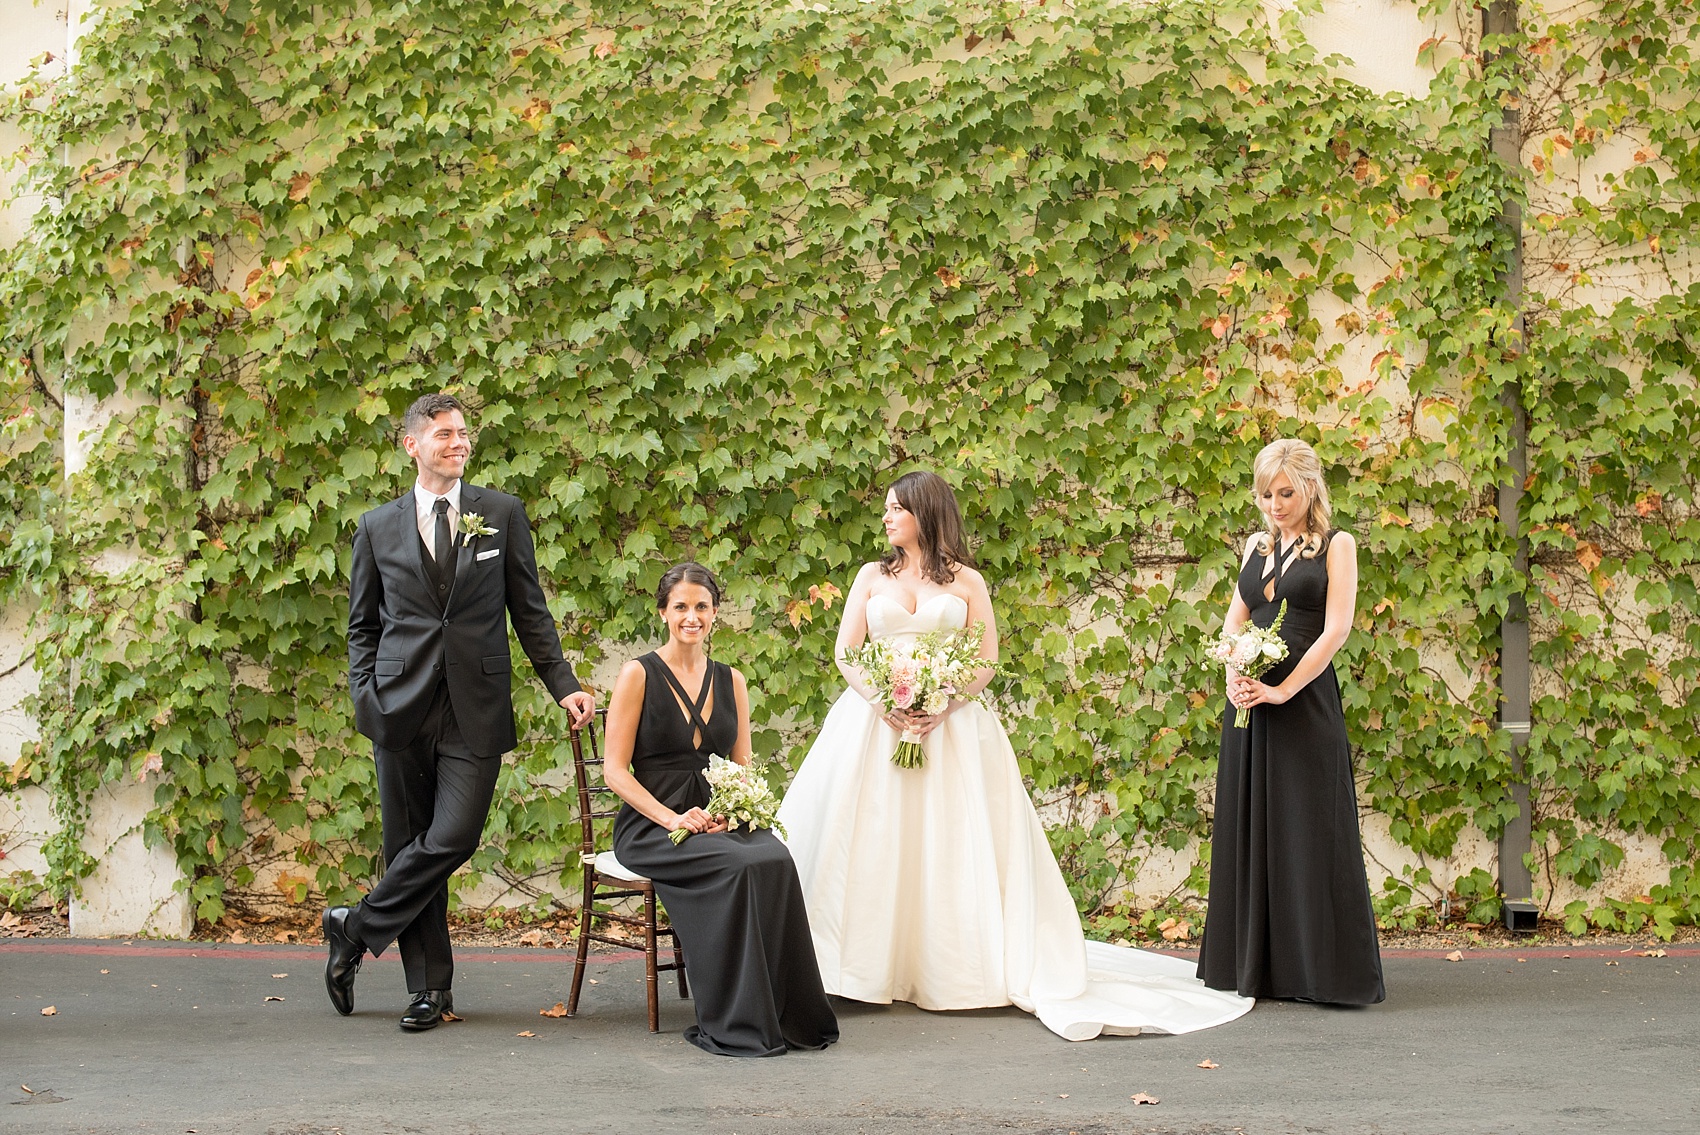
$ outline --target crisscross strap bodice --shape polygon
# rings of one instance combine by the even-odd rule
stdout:
[[[1313,557],[1306,559],[1297,545],[1282,549],[1272,547],[1267,554],[1255,551],[1245,562],[1238,580],[1239,591],[1255,623],[1266,626],[1275,618],[1283,603],[1288,604],[1282,635],[1295,647],[1304,648],[1321,633],[1325,625],[1328,588],[1327,549],[1337,529],[1326,534],[1322,549]]]
[[[708,667],[698,694],[694,701],[671,668],[664,662],[658,669],[679,700],[693,729],[693,740],[707,737],[707,727],[703,714],[716,678],[712,662]]]
[[[653,652],[639,657],[648,677],[633,757],[633,769],[706,769],[710,754],[729,755],[737,739],[737,708],[732,692],[731,667],[711,661],[700,692],[693,698],[663,659]],[[711,695],[713,700],[712,711],[705,717]]]

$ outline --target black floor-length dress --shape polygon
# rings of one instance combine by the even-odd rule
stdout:
[[[1364,867],[1355,788],[1338,678],[1331,664],[1284,704],[1253,706],[1247,729],[1234,727],[1235,707],[1228,705],[1222,734],[1214,821],[1209,903],[1197,974],[1208,986],[1248,996],[1366,1006],[1385,998],[1376,929]],[[1266,598],[1265,555],[1253,551],[1236,583],[1256,625],[1271,626],[1284,599],[1288,607],[1280,632],[1290,654],[1261,679],[1272,686],[1285,679],[1324,630],[1328,583],[1326,548],[1311,560],[1293,555],[1290,547],[1276,562],[1274,599]]]
[[[675,846],[667,831],[627,805],[615,818],[614,849],[621,864],[650,878],[681,941],[698,1021],[683,1034],[704,1051],[731,1056],[775,1056],[792,1048],[821,1049],[839,1039],[838,1024],[823,989],[798,875],[786,846],[768,829],[696,834]],[[730,754],[739,732],[731,668],[711,661],[701,691],[692,698],[658,654],[650,653],[639,659],[646,671],[646,686],[632,763],[633,776],[660,802],[678,812],[707,805],[712,793],[703,775],[711,753]]]

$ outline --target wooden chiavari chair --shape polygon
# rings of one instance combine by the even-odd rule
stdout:
[[[617,815],[620,801],[600,777],[603,764],[597,736],[596,719],[571,735],[582,834],[581,853],[583,888],[575,965],[566,1016],[576,1016],[592,941],[619,946],[631,946],[630,940],[596,932],[594,922],[615,922],[643,932],[649,1031],[659,1033],[659,972],[676,971],[681,999],[689,996],[683,954],[673,929],[657,926],[657,901],[652,881],[620,864],[612,850],[597,851],[595,821]],[[629,898],[642,898],[643,914],[634,916],[606,908],[606,904]],[[671,938],[673,961],[664,965],[658,962],[658,939]],[[597,719],[606,712],[597,710]]]

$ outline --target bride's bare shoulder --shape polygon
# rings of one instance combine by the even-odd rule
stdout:
[[[988,593],[988,586],[984,577],[980,571],[972,567],[958,564],[954,565],[955,583],[969,593],[976,592],[984,594]]]

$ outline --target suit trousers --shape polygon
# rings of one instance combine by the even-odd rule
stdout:
[[[501,757],[477,757],[467,745],[456,722],[446,684],[439,684],[418,735],[407,748],[395,751],[375,746],[386,872],[359,905],[353,929],[362,943],[377,957],[393,940],[399,946],[409,993],[452,988],[453,961],[447,922],[449,877],[472,856],[479,844],[501,765]]]

